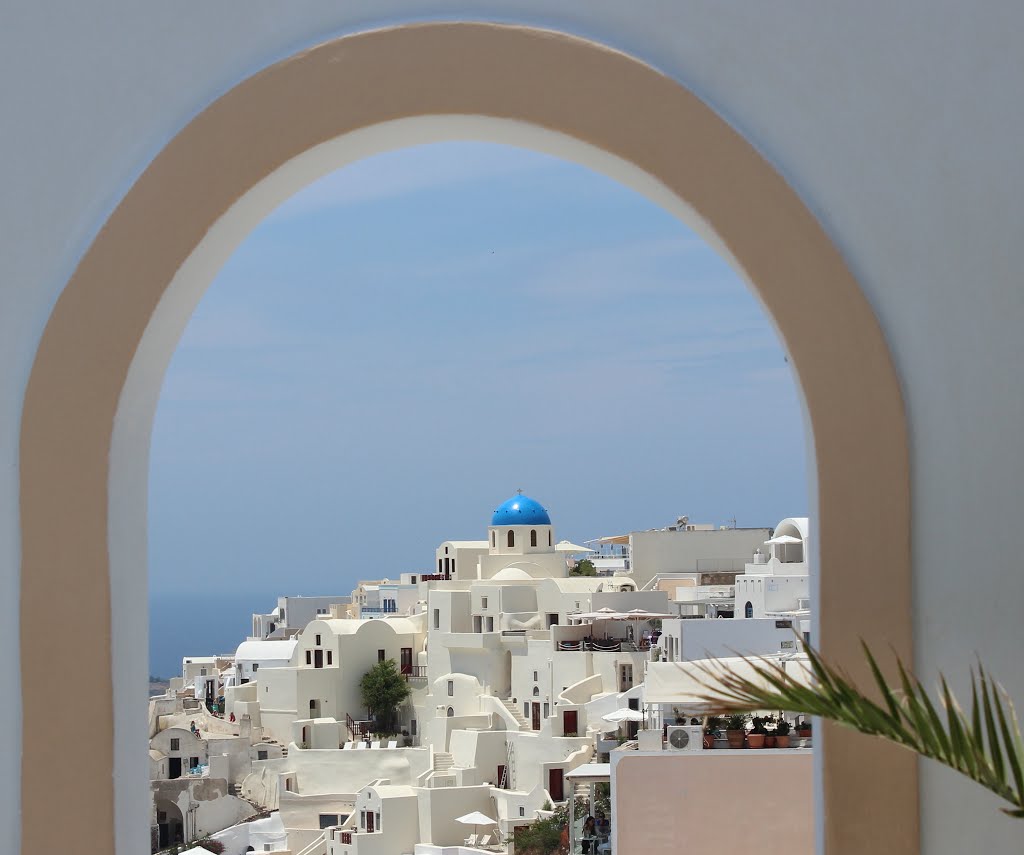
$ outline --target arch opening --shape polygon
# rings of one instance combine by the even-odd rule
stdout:
[[[437,24],[366,33],[330,43],[245,81],[196,118],[151,164],[103,228],[60,297],[45,331],[26,392],[22,429],[22,669],[30,675],[56,651],[24,635],[46,612],[63,606],[87,664],[66,688],[100,697],[85,723],[98,735],[91,746],[69,748],[118,791],[107,786],[85,793],[45,772],[53,741],[79,732],[82,712],[47,703],[29,679],[23,683],[23,704],[34,712],[23,721],[22,852],[57,851],[62,835],[46,818],[55,799],[66,805],[72,822],[95,828],[97,848],[127,853],[144,844],[144,793],[130,772],[143,744],[132,703],[112,705],[116,674],[127,698],[144,680],[146,667],[129,642],[145,630],[145,495],[149,431],[166,362],[211,274],[276,202],[315,177],[327,149],[338,146],[354,159],[362,146],[377,152],[419,131],[438,140],[458,126],[514,143],[530,136],[598,168],[680,214],[744,273],[778,323],[803,389],[816,457],[818,560],[829,572],[818,581],[821,648],[857,673],[859,634],[911,653],[907,434],[899,388],[880,329],[842,259],[803,204],[753,148],[683,87],[624,55],[569,37],[499,25]],[[881,828],[888,852],[916,850],[916,772],[912,759],[826,729],[820,791],[830,819],[822,832],[830,853],[864,851]],[[852,565],[844,546],[866,529],[892,548],[883,579],[891,596],[850,616],[870,570]],[[886,794],[855,786],[868,767],[894,783]],[[378,81],[374,99],[364,99],[344,84],[353,78]],[[335,109],[312,115],[303,106],[320,89]],[[456,71],[435,59],[455,51],[465,58]],[[815,329],[831,330],[826,349]],[[864,829],[863,815],[882,818]],[[846,620],[830,619],[842,606]]]

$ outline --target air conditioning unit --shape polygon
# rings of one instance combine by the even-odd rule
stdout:
[[[694,752],[703,750],[703,727],[699,725],[689,726],[671,726],[667,728],[667,750],[677,751]]]

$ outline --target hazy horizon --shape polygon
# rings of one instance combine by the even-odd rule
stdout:
[[[557,538],[582,539],[667,525],[685,513],[695,522],[764,526],[807,512],[806,449],[797,388],[774,329],[738,275],[684,224],[632,191],[582,167],[521,149],[478,143],[447,143],[381,154],[328,176],[287,201],[249,236],[221,270],[197,309],[168,368],[153,431],[149,507],[150,596],[189,592],[214,599],[250,591],[284,593],[349,591],[358,580],[432,567],[434,547],[444,539],[483,539],[492,509],[520,488],[550,509]],[[154,621],[153,638],[173,627]]]

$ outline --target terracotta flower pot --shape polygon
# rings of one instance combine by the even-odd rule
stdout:
[[[714,734],[706,733],[703,736],[703,749],[714,749],[715,738]]]
[[[745,730],[727,730],[726,732],[729,748],[734,749],[740,749],[744,747]]]
[[[748,747],[752,749],[763,749],[765,746],[765,734],[761,734],[749,733],[747,736]]]
[[[784,735],[776,735],[776,747],[780,749],[789,748],[790,746],[790,737],[789,733]]]
[[[775,748],[777,743],[777,736],[774,734],[769,734],[765,736],[764,743],[764,748]]]

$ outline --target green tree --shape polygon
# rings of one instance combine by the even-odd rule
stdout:
[[[570,570],[570,576],[587,576],[591,577],[597,575],[595,566],[591,560],[587,559],[583,559],[576,562],[578,563]]]
[[[396,663],[392,658],[377,663],[363,675],[360,684],[362,701],[375,721],[377,731],[384,733],[393,733],[397,731],[397,714],[399,708],[412,693],[405,679],[399,672]]]

